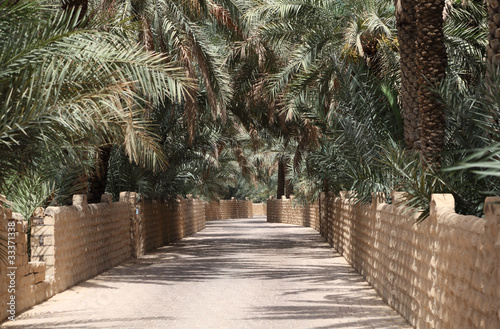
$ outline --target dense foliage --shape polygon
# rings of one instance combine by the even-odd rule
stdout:
[[[288,119],[312,122],[320,130],[319,147],[309,152],[300,164],[296,162],[294,174],[295,192],[307,199],[324,189],[336,192],[343,190],[351,191],[354,202],[370,201],[373,192],[384,192],[388,199],[392,191],[407,192],[407,203],[417,211],[422,211],[418,219],[423,220],[429,212],[430,193],[454,193],[458,212],[481,216],[484,196],[500,194],[498,175],[498,151],[499,81],[493,72],[486,78],[487,15],[483,2],[454,2],[447,5],[443,30],[448,55],[447,78],[430,86],[433,97],[443,106],[446,122],[444,145],[438,165],[429,164],[418,149],[408,149],[403,134],[405,129],[399,99],[401,84],[393,2],[372,0],[356,1],[269,1],[254,8],[249,16],[260,23],[260,37],[271,45],[277,53],[285,53],[287,59],[279,72],[270,78],[270,92],[282,97],[282,111]]]
[[[447,54],[446,78],[429,86],[446,113],[445,139],[438,166],[429,163],[418,148],[409,148],[405,141],[405,123],[401,102],[400,43],[393,0],[356,0],[176,1],[172,0],[112,1],[21,1],[3,1],[0,6],[0,191],[8,205],[29,219],[36,206],[67,203],[73,193],[89,193],[97,185],[117,197],[120,191],[133,190],[148,198],[167,198],[190,193],[208,198],[249,197],[259,202],[274,194],[295,194],[306,200],[314,200],[320,191],[352,191],[353,200],[369,201],[373,192],[385,192],[388,199],[392,190],[407,192],[407,202],[426,216],[431,192],[449,192],[455,195],[459,212],[481,215],[484,196],[500,193],[499,76],[495,67],[486,67],[487,15],[483,1],[447,1],[443,31]]]

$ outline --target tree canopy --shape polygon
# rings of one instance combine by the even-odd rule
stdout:
[[[9,205],[29,218],[37,206],[67,203],[72,193],[87,193],[97,200],[104,191],[117,196],[121,190],[139,191],[144,198],[171,198],[178,194],[198,194],[207,198],[249,197],[261,202],[271,195],[296,195],[303,200],[314,200],[320,191],[349,191],[357,202],[369,201],[373,192],[383,192],[388,198],[393,190],[406,192],[406,203],[426,216],[431,193],[446,192],[454,194],[459,212],[481,215],[484,196],[499,193],[500,165],[498,39],[489,32],[496,9],[482,1],[445,1],[431,11],[424,0],[404,2],[381,0],[221,0],[199,1],[151,0],[99,0],[31,1],[3,1],[0,6],[0,190]]]

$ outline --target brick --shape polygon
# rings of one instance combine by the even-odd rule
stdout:
[[[29,262],[30,272],[31,273],[38,273],[42,272],[44,273],[46,269],[46,263],[44,262],[31,261],[33,262]]]
[[[33,274],[34,278],[34,283],[36,284],[44,281],[45,279],[45,270],[44,272],[40,272],[36,273]]]
[[[16,223],[15,228],[16,232],[19,232],[26,233],[26,229],[27,229],[26,225],[24,224],[24,220],[16,220]]]
[[[21,232],[16,232],[15,234],[15,238],[14,240],[16,244],[27,244],[27,235],[25,233]]]

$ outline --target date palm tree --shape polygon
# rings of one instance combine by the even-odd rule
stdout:
[[[443,24],[443,17],[444,1],[426,0],[418,0],[415,7],[417,36],[416,41],[416,56],[418,91],[418,102],[420,113],[420,125],[421,129],[420,138],[420,151],[423,162],[430,166],[440,168],[441,159],[440,154],[443,149],[445,134],[445,120],[444,107],[437,99],[431,88],[436,84],[441,83],[445,77],[447,62],[447,54],[444,41]]]
[[[397,23],[398,39],[400,60],[401,90],[401,108],[404,121],[406,146],[410,149],[418,149],[420,137],[420,117],[417,92],[418,88],[416,58],[416,14],[415,10],[416,0],[395,0],[395,4],[396,8],[395,12]]]
[[[213,44],[208,31],[216,27],[217,33],[221,30],[238,31],[238,27],[232,19],[230,12],[235,12],[235,7],[229,2],[224,4],[229,6],[233,10],[228,10],[214,1],[206,2],[201,1],[177,2],[169,0],[142,1],[116,0],[101,0],[86,17],[100,16],[105,17],[123,16],[127,17],[137,24],[136,38],[148,51],[155,51],[175,60],[184,73],[193,82],[193,88],[186,89],[183,103],[189,136],[188,142],[192,143],[194,138],[196,119],[208,107],[213,114],[214,119],[218,116],[226,117],[226,106],[231,93],[228,74],[223,64],[223,58]],[[94,167],[88,178],[82,177],[89,183],[85,191],[90,201],[99,201],[106,187],[107,175],[109,160],[113,143],[106,142],[97,151],[95,156]],[[83,19],[82,14],[86,9],[91,7],[87,0],[64,0],[63,9],[80,8],[79,20]],[[145,118],[149,118],[154,110],[148,96],[144,95],[146,101],[143,105]],[[109,29],[108,25],[102,27]]]
[[[420,150],[424,164],[439,166],[439,153],[442,149],[445,125],[445,120],[442,107],[431,90],[436,85],[443,81],[447,72],[465,88],[475,87],[484,71],[484,29],[483,10],[480,5],[470,2],[459,4],[446,1],[447,6],[445,13],[442,12],[445,1],[439,1],[395,0],[400,58],[401,78],[401,103],[402,113],[405,120],[405,139],[408,148]],[[446,19],[443,27],[443,15]]]
[[[487,47],[488,63],[491,65],[500,66],[500,36],[499,32],[500,26],[500,3],[496,0],[487,0],[488,7],[489,21],[489,43]]]
[[[278,104],[274,108],[282,134],[286,131],[289,139],[295,139],[297,149],[294,156],[284,155],[279,162],[277,196],[292,193],[293,189],[289,178],[295,174],[289,167],[297,168],[303,153],[318,146],[319,130],[309,116],[310,112],[316,110],[326,114],[335,101],[333,96],[336,85],[335,67],[337,63],[334,58],[342,57],[354,62],[361,62],[381,76],[395,71],[391,66],[395,53],[393,48],[395,31],[393,14],[390,1],[384,0],[344,1],[312,1],[308,0],[298,1],[279,0],[260,2],[248,11],[247,16],[250,23],[255,22],[256,27],[252,38],[258,39],[276,54],[280,54],[280,68],[267,74],[263,86],[268,98],[274,100]]]
[[[149,94],[153,102],[160,102],[166,97],[181,100],[187,81],[176,63],[157,53],[148,52],[136,44],[132,36],[136,28],[126,23],[117,26],[111,31],[103,31],[96,27],[101,25],[91,21],[86,27],[79,27],[80,21],[78,15],[29,1],[20,1],[12,6],[0,4],[1,37],[3,41],[0,46],[0,112],[3,119],[0,125],[0,164],[3,169],[0,175],[0,189],[4,192],[8,178],[37,168],[41,161],[81,163],[85,157],[102,144],[110,141],[122,146],[132,161],[161,167],[165,160],[157,142],[157,136],[151,133],[150,123],[142,117],[143,92]]]

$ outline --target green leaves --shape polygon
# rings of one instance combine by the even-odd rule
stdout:
[[[103,30],[77,25],[77,16],[67,11],[56,11],[23,0],[16,5],[0,7],[0,17],[10,17],[1,23],[0,38],[5,41],[0,44],[0,160],[3,167],[14,170],[28,166],[31,161],[40,155],[42,148],[46,153],[63,145],[78,151],[77,145],[84,140],[86,144],[97,145],[115,143],[123,145],[131,160],[153,167],[159,166],[166,161],[157,144],[157,138],[151,131],[149,122],[143,118],[144,107],[150,102],[159,103],[167,97],[180,102],[189,83],[178,64],[160,54],[145,51],[134,39],[126,38],[119,28]],[[6,177],[0,173],[0,188]],[[18,156],[19,152],[24,153],[23,157]]]
[[[476,2],[471,1],[466,5],[455,3],[448,11],[443,30],[445,34],[445,39],[448,55],[449,53],[449,66],[447,74],[453,77],[462,89],[466,89],[478,83],[480,78],[485,73],[485,68],[486,46],[488,42],[488,37],[487,14],[486,7]]]
[[[500,143],[494,143],[496,144],[491,144],[486,148],[480,149],[472,152],[472,154],[463,160],[463,162],[451,168],[452,170],[474,169],[473,172],[483,178],[490,176],[500,177]]]
[[[45,206],[47,201],[56,191],[54,182],[41,175],[39,172],[31,171],[25,174],[11,177],[12,180],[9,185],[7,198],[8,197],[10,207],[13,211],[22,215],[25,220],[29,220],[37,208]]]
[[[388,198],[394,190],[406,193],[404,203],[415,216],[417,222],[424,220],[429,214],[431,193],[452,193],[457,201],[456,210],[461,213],[480,215],[485,191],[497,188],[493,180],[474,176],[472,169],[498,171],[497,162],[487,163],[495,160],[499,150],[492,144],[480,151],[481,145],[485,145],[485,136],[494,134],[496,125],[491,110],[495,108],[492,101],[496,91],[486,98],[491,101],[481,100],[485,92],[460,91],[453,79],[448,80],[437,93],[447,105],[447,114],[448,122],[446,151],[443,155],[443,164],[462,163],[452,170],[436,171],[422,166],[418,153],[407,151],[403,138],[401,117],[396,99],[396,84],[389,79],[379,79],[359,65],[349,64],[337,59],[337,68],[332,75],[336,77],[336,87],[329,112],[326,116],[319,109],[311,108],[311,114],[315,114],[315,124],[322,128],[323,137],[320,150],[310,153],[307,158],[305,167],[307,171],[300,180],[312,182],[320,186],[326,183],[329,190],[334,192],[352,191],[356,202],[369,202],[374,192],[383,192]],[[483,132],[478,130],[478,123],[483,121],[482,126],[490,127]],[[466,149],[477,149],[472,155],[467,156]],[[484,115],[479,115],[480,109],[484,109]]]
[[[458,112],[460,120],[452,120],[450,140],[460,141],[462,145],[460,152],[450,152],[453,157],[445,171],[465,175],[475,182],[481,194],[496,195],[500,194],[499,184],[500,180],[500,102],[500,73],[497,68],[489,68],[487,77],[481,80],[476,88],[466,90],[456,87],[452,95],[447,91],[452,88],[445,86],[439,91],[441,96],[452,111]]]

